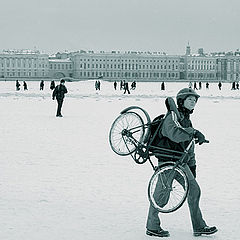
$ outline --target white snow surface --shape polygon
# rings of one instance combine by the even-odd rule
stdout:
[[[0,83],[0,145],[1,149],[0,178],[0,240],[131,240],[156,239],[145,235],[145,227],[149,204],[147,196],[147,186],[153,171],[149,163],[138,165],[128,156],[118,156],[111,150],[108,139],[111,124],[124,108],[134,105],[139,106],[146,110],[152,118],[166,111],[164,101],[166,96],[175,96],[178,90],[184,87],[188,87],[188,83],[166,83],[166,91],[160,91],[160,83],[137,83],[137,88],[128,95],[124,95],[122,91],[113,89],[113,83],[101,81],[101,91],[94,91],[94,81],[74,82],[67,82],[68,93],[63,104],[63,118],[56,118],[56,101],[51,100],[50,82],[45,82],[45,91],[39,91],[39,82],[27,82],[29,91],[15,91],[15,82],[5,81]],[[202,192],[200,204],[203,215],[208,225],[216,225],[219,230],[214,236],[199,238],[203,239],[230,240],[239,239],[240,193],[239,189],[240,173],[239,147],[240,143],[240,90],[232,91],[229,83],[223,84],[223,90],[219,91],[216,84],[210,84],[210,89],[206,91],[205,84],[198,92],[201,96],[191,118],[195,128],[203,132],[211,143],[196,147],[197,177]],[[160,214],[163,228],[169,230],[171,235],[169,239],[186,240],[193,239],[191,223],[187,203],[172,214]]]

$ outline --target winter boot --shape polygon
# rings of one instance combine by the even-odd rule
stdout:
[[[216,233],[218,230],[215,226],[212,227],[206,226],[198,230],[195,230],[193,234],[194,236],[209,235]]]
[[[146,235],[160,237],[168,237],[170,236],[169,232],[164,230],[161,228],[158,230],[151,230],[147,229],[146,231]]]

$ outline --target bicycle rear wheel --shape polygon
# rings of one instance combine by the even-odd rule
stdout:
[[[150,180],[148,187],[148,197],[151,204],[154,208],[163,213],[168,213],[173,212],[180,208],[183,204],[186,199],[189,189],[189,185],[187,177],[185,172],[182,167],[178,166],[177,167],[173,164],[169,164],[161,166],[159,168],[153,175]]]
[[[127,112],[122,114],[113,122],[113,123],[110,130],[109,137],[110,146],[114,152],[120,155],[128,155],[134,152],[136,149],[137,144],[142,142],[143,141],[144,131],[144,123],[142,119],[137,113],[133,112]]]

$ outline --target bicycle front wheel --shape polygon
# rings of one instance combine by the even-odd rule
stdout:
[[[178,166],[177,167],[173,164],[169,164],[161,166],[159,168],[153,175],[150,180],[148,187],[148,196],[150,203],[154,208],[163,213],[168,213],[173,212],[180,208],[183,204],[186,199],[188,193],[189,187],[188,179],[185,172],[182,167]]]
[[[133,112],[127,112],[122,114],[121,114],[113,123],[110,130],[109,137],[110,146],[114,152],[120,155],[128,155],[134,152],[138,143],[142,143],[144,134],[144,123],[142,119],[137,113]]]

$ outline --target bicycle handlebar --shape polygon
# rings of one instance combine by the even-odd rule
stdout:
[[[203,141],[205,142],[201,142],[204,143],[209,143],[211,141],[208,140]],[[195,140],[195,144],[198,144],[200,142],[197,140]]]
[[[189,143],[190,144],[186,147],[185,152],[188,152],[190,149],[192,144],[195,143],[196,144],[200,142],[198,140],[193,138]],[[206,140],[202,143],[209,143],[209,140],[204,139]]]

